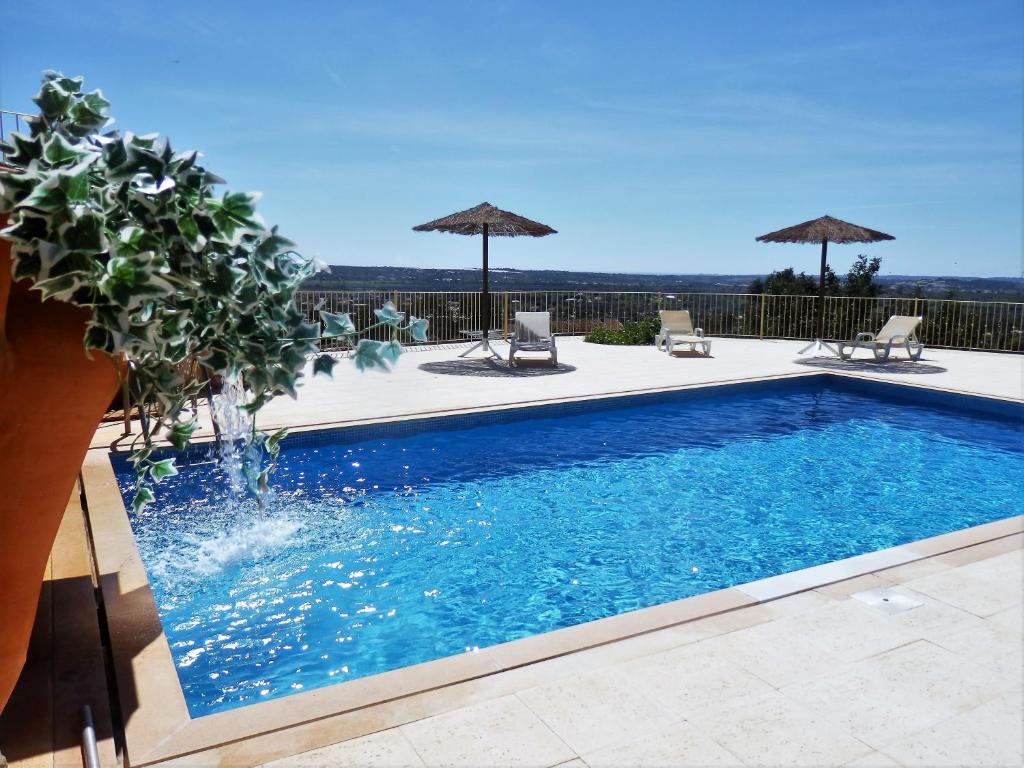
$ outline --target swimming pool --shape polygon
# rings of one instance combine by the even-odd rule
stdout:
[[[198,460],[162,487],[159,502],[131,520],[190,712],[197,716],[491,645],[1019,514],[1024,503],[1021,407],[823,376],[800,379],[296,435],[285,442],[274,481],[278,499],[258,535],[251,534],[255,508],[231,506],[215,464]],[[125,494],[131,474],[115,462]]]

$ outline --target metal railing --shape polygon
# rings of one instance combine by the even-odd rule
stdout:
[[[6,141],[11,132],[17,132],[25,134],[29,134],[30,128],[28,121],[34,116],[25,113],[0,109],[0,141]]]
[[[656,315],[659,309],[689,309],[694,321],[707,335],[783,339],[811,339],[814,333],[817,297],[753,294],[625,292],[511,291],[492,293],[490,327],[508,332],[516,311],[550,311],[555,333],[575,335]],[[832,339],[851,339],[861,331],[877,331],[893,314],[923,316],[918,336],[926,346],[961,349],[1011,352],[1024,352],[1024,303],[889,297],[826,297],[824,311],[825,337]],[[350,313],[358,329],[373,324],[373,310],[392,300],[400,311],[430,320],[430,344],[468,341],[467,332],[480,328],[480,292],[374,291],[299,291],[296,296],[297,306],[315,323],[318,304],[328,311]],[[386,339],[387,329],[376,329],[370,338]],[[329,349],[345,349],[343,342],[330,342]]]

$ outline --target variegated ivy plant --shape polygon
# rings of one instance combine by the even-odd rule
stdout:
[[[330,375],[336,359],[320,351],[319,339],[359,335],[348,315],[320,312],[323,330],[297,310],[292,298],[300,283],[324,266],[293,251],[292,243],[264,224],[255,210],[257,195],[234,192],[214,194],[213,186],[224,181],[200,165],[197,151],[174,152],[164,137],[104,131],[111,121],[101,91],[82,92],[83,80],[48,71],[34,100],[40,110],[28,135],[12,133],[3,149],[15,172],[0,174],[0,212],[10,216],[0,236],[12,241],[13,279],[28,279],[43,298],[69,302],[92,310],[83,345],[129,361],[136,384],[135,402],[157,402],[159,413],[138,438],[131,456],[138,480],[134,504],[137,510],[154,498],[152,484],[176,472],[173,460],[154,457],[154,439],[162,435],[179,450],[185,448],[197,427],[196,416],[184,408],[189,399],[203,389],[215,373],[242,382],[247,395],[245,408],[254,414],[275,395],[293,395],[308,358],[314,356],[313,372]],[[350,353],[358,368],[390,368],[402,350],[398,341],[380,342],[363,338]],[[403,317],[390,303],[377,310],[378,323],[425,341],[427,320]],[[174,366],[192,357],[200,361],[205,375],[186,384]],[[268,436],[254,428],[252,437],[274,460],[283,431]],[[246,482],[252,490],[266,486],[267,467],[251,468]]]

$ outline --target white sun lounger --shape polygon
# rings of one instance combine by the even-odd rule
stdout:
[[[509,365],[516,365],[515,356],[518,352],[546,352],[550,354],[552,364],[557,366],[557,353],[555,337],[551,331],[550,312],[516,312],[515,319],[514,334],[510,340]]]
[[[688,310],[671,311],[662,309],[659,313],[661,321],[661,329],[656,339],[656,345],[659,350],[663,348],[670,355],[676,345],[687,344],[695,352],[698,345],[702,348],[704,356],[710,356],[711,340],[705,337],[703,329],[694,327]]]
[[[854,350],[858,348],[872,349],[876,359],[881,360],[888,358],[893,347],[904,347],[911,361],[919,361],[923,351],[923,344],[916,338],[916,331],[923,318],[919,317],[893,315],[878,333],[862,332],[852,341],[838,343],[839,357],[844,360],[850,359]],[[843,350],[850,346],[849,353]]]

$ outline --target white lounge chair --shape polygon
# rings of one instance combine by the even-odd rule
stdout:
[[[509,365],[516,365],[515,356],[518,352],[546,352],[550,354],[552,364],[557,366],[557,353],[555,337],[551,330],[550,312],[516,312],[515,317],[514,334],[510,340]]]
[[[676,345],[684,344],[689,345],[691,351],[696,351],[697,345],[701,346],[704,356],[710,356],[711,340],[704,335],[703,329],[694,327],[688,310],[671,311],[662,309],[659,313],[661,321],[661,329],[656,339],[656,345],[659,350],[663,348],[670,355]]]
[[[850,359],[854,350],[858,348],[872,349],[876,359],[881,360],[887,359],[894,346],[905,348],[911,361],[919,361],[923,351],[923,346],[916,336],[916,330],[922,321],[923,317],[904,316],[894,315],[889,319],[878,333],[862,332],[852,341],[838,343],[839,357],[844,360]],[[844,351],[844,347],[851,347],[848,353]]]

